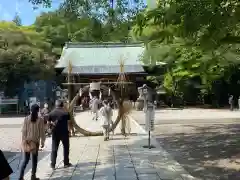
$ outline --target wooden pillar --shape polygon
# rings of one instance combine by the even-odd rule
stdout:
[[[74,85],[72,84],[73,82],[73,78],[71,74],[72,73],[68,73],[68,100],[70,104],[73,99],[75,94],[74,93]]]
[[[68,100],[70,104],[73,99],[75,94],[74,93],[74,86],[72,84],[68,84]]]

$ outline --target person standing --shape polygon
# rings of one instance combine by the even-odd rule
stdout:
[[[65,110],[64,108],[64,104],[62,101],[58,100],[57,100],[55,104],[56,108],[49,113],[48,124],[52,126],[52,142],[51,161],[51,168],[54,169],[55,169],[57,155],[58,149],[60,142],[61,141],[63,145],[64,157],[64,166],[65,168],[71,166],[71,164],[69,161],[69,145],[70,147],[69,137],[68,124],[70,120],[70,113]]]
[[[104,141],[110,140],[109,139],[109,133],[110,127],[112,116],[112,110],[110,106],[109,106],[107,101],[105,99],[103,102],[103,107],[101,107],[100,112],[99,110],[101,117],[101,125],[103,129]]]
[[[39,116],[39,112],[40,108],[37,104],[33,104],[31,108],[31,114],[25,118],[23,125],[22,132],[22,139],[23,157],[23,161],[20,168],[19,180],[23,180],[24,178],[24,172],[27,165],[30,159],[30,153],[32,156],[32,173],[31,180],[36,180],[40,179],[36,177],[37,166],[38,160],[38,153],[40,141],[41,139],[41,148],[45,147],[44,146],[45,140],[45,131],[44,122]]]
[[[45,126],[45,133],[49,136],[50,136],[50,132],[48,131],[48,127],[47,122],[49,111],[47,102],[46,104],[45,102],[44,107],[41,111],[41,114],[43,118]]]
[[[229,100],[230,110],[233,111],[234,107],[233,95],[230,95]]]
[[[240,97],[239,95],[238,102],[238,107],[240,111]]]
[[[44,116],[48,116],[49,112],[48,105],[46,102],[44,105],[44,107],[41,111],[41,114]]]
[[[90,105],[92,112],[94,115],[93,120],[96,120],[97,122],[98,118],[98,114],[99,106],[101,102],[97,97],[98,96],[94,96],[92,100],[90,101]]]

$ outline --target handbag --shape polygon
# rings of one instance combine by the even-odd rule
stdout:
[[[31,140],[24,140],[22,143],[23,151],[26,152],[32,153],[36,153],[37,149],[38,149],[37,144],[39,144]]]

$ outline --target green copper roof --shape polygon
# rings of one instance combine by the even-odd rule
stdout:
[[[77,73],[82,74],[80,73],[89,74],[102,73],[106,74],[111,73],[119,73],[120,70],[119,65],[119,61],[123,58],[125,67],[125,72],[129,71],[129,73],[140,72],[144,72],[140,61],[144,51],[144,47],[143,44],[137,43],[132,44],[114,43],[103,43],[99,44],[93,43],[67,43],[63,49],[61,57],[57,63],[56,68],[65,68],[64,72],[67,72],[68,63],[71,61],[73,68],[73,73]]]

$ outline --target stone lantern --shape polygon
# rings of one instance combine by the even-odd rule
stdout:
[[[142,109],[146,108],[147,104],[152,102],[153,100],[153,90],[145,84],[143,86],[138,88],[139,96],[137,100],[136,109],[139,110],[144,110]]]

